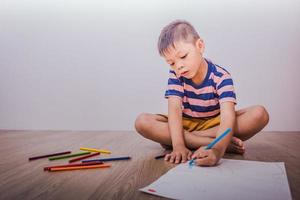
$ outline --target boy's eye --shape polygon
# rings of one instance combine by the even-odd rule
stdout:
[[[170,66],[174,66],[174,63],[170,63]]]
[[[182,59],[186,58],[187,54],[183,55],[185,56],[179,57]]]

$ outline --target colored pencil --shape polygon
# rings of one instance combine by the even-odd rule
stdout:
[[[159,155],[155,157],[155,159],[159,159],[164,158],[166,154],[162,155]]]
[[[73,157],[85,155],[90,154],[90,152],[81,152],[83,153],[69,154],[71,155],[62,156],[50,157],[49,160],[51,161],[55,160],[68,158]]]
[[[223,132],[225,133],[223,133],[213,141],[209,144],[206,146],[205,150],[211,149],[214,145],[226,136],[231,130],[231,128],[228,128],[228,129]],[[193,158],[193,159],[189,161],[189,165],[192,166],[196,158]]]
[[[66,152],[62,152],[50,154],[33,157],[31,157],[30,156],[29,161],[38,159],[43,158],[45,158],[55,156],[67,154],[70,154],[72,152],[70,151],[64,151]]]
[[[46,171],[50,169],[50,168],[54,168],[69,167],[81,166],[94,165],[99,164],[103,164],[103,162],[100,162],[99,161],[95,162],[81,163],[72,164],[62,165],[51,166],[45,167],[44,166],[44,171]]]
[[[83,156],[69,160],[69,164],[70,163],[78,161],[91,157],[96,156],[101,154],[98,152],[96,153],[95,153]]]
[[[94,165],[80,166],[68,167],[64,167],[50,168],[49,172],[63,171],[68,170],[76,170],[87,169],[102,168],[106,168],[111,166],[112,165],[104,164],[97,164],[99,165]]]
[[[92,152],[97,152],[102,153],[111,154],[111,152],[107,150],[99,149],[90,148],[80,147],[80,150]]]
[[[110,161],[125,160],[131,159],[131,157],[115,157],[113,158],[104,158],[100,159],[88,160],[83,160],[82,163],[90,162],[99,161],[103,162]]]

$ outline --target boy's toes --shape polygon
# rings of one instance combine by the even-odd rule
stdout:
[[[227,148],[226,151],[228,153],[244,154],[245,152],[245,147],[243,146],[239,146],[232,143],[230,143]]]
[[[235,147],[235,153],[240,154],[244,154],[245,153],[245,149],[244,146],[242,147],[235,146],[234,149]]]
[[[240,147],[244,147],[244,142],[240,139],[236,137],[232,137],[232,138],[231,142],[235,145]]]
[[[241,149],[243,150],[239,150],[239,154],[243,155],[245,153],[245,149]]]

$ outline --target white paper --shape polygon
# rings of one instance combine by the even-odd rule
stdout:
[[[180,164],[172,169],[148,186],[147,186],[139,190],[144,192],[173,199],[199,200],[200,199],[208,200],[212,199],[217,200],[242,200],[261,200],[287,200],[291,199],[290,191],[285,169],[283,162],[264,162],[239,160],[221,159],[218,166],[212,167],[201,167],[197,166],[189,167],[188,163]]]

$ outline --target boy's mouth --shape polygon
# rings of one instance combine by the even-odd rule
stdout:
[[[186,72],[181,73],[181,76],[184,76],[188,74],[188,71],[184,71]]]

